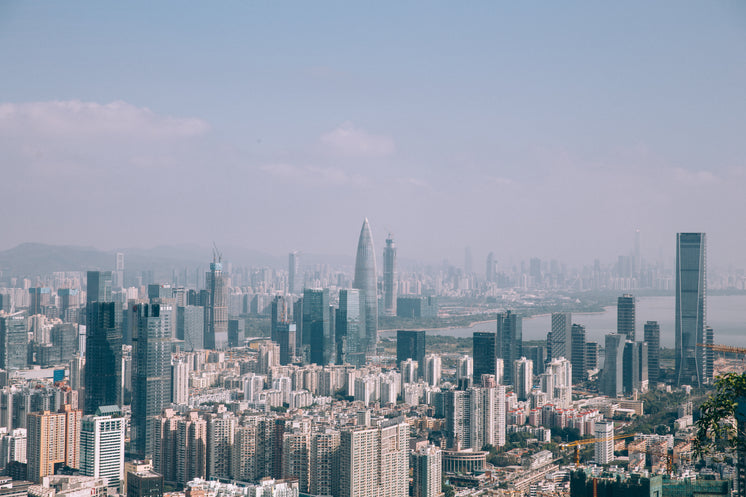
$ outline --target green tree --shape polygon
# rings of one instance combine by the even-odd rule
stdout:
[[[746,438],[743,432],[738,432],[738,424],[733,421],[738,405],[738,399],[746,398],[746,374],[728,373],[717,377],[714,384],[715,392],[700,406],[701,416],[695,425],[697,429],[694,444],[694,453],[699,457],[709,454],[716,448],[731,448],[746,449]]]

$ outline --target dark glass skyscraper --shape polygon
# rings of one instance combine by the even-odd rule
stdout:
[[[426,334],[425,330],[397,330],[397,365],[410,358],[418,362],[418,376],[423,377],[425,363],[424,362],[426,343]]]
[[[0,369],[9,370],[25,369],[27,365],[28,353],[27,317],[24,311],[18,312],[0,317]]]
[[[331,330],[329,307],[329,289],[313,289],[305,288],[304,292],[303,305],[303,339],[304,356],[308,353],[308,361],[320,365],[335,364],[336,350],[334,337]]]
[[[706,322],[706,238],[705,233],[678,233],[676,247],[675,342],[676,364],[675,374],[677,385],[688,384],[694,386],[705,384],[704,369],[705,356],[703,347],[697,347],[697,343],[704,343],[704,330]]]
[[[551,359],[557,359],[561,357],[569,359],[571,352],[571,326],[572,317],[570,312],[559,312],[551,314],[551,330],[548,336],[548,354]]]
[[[625,294],[622,296],[618,297],[617,316],[617,333],[624,334],[627,338],[627,340],[634,341],[636,332],[635,325],[635,297],[630,294]]]
[[[155,423],[162,410],[171,400],[171,356],[172,342],[171,335],[173,312],[170,306],[155,304],[138,304],[133,306],[130,312],[134,325],[132,360],[133,364],[132,375],[132,440],[135,453],[142,458],[152,458],[155,447]]]
[[[504,384],[512,384],[513,380],[513,362],[523,356],[522,327],[522,318],[511,311],[497,314],[496,355],[496,357],[504,359]]]
[[[121,321],[122,311],[121,304],[110,302],[92,302],[87,305],[86,351],[85,372],[85,414],[94,414],[100,406],[115,405],[122,406],[122,336]]]
[[[496,334],[489,332],[473,332],[473,365],[474,383],[480,382],[483,374],[496,375]]]
[[[391,234],[389,234],[386,240],[386,246],[383,253],[383,278],[384,310],[387,316],[395,316],[397,308],[396,254],[397,250]]]
[[[651,383],[659,381],[660,369],[660,364],[659,360],[660,356],[660,327],[657,321],[647,321],[644,326],[644,340],[648,345],[648,378]]]
[[[336,311],[336,338],[338,346],[339,363],[348,363],[357,366],[363,366],[365,362],[365,346],[366,342],[365,327],[365,317],[359,290],[353,289],[342,289],[339,293],[339,307]]]
[[[357,250],[353,288],[360,290],[365,312],[366,346],[366,356],[375,356],[378,334],[378,309],[377,286],[377,274],[373,241],[368,219],[366,218],[361,229]]]
[[[112,278],[112,271],[87,271],[87,294],[86,303],[97,302],[111,302]]]
[[[571,334],[571,355],[570,359],[572,367],[572,382],[578,382],[585,379],[587,370],[586,357],[586,331],[585,326],[578,324],[573,324]]]
[[[228,346],[228,325],[227,288],[225,284],[225,279],[222,273],[222,263],[218,256],[210,265],[210,271],[206,273],[206,284],[208,295],[208,301],[205,310],[205,334],[204,345],[206,349],[223,350]]]

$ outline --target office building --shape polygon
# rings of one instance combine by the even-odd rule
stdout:
[[[522,357],[513,363],[514,390],[519,400],[524,401],[528,399],[528,395],[531,391],[533,387],[533,361],[524,357]]]
[[[488,332],[473,332],[473,374],[474,382],[477,383],[481,381],[482,375],[496,375],[496,334]]]
[[[704,342],[704,330],[706,323],[706,233],[678,233],[676,246],[675,295],[675,376],[677,385],[687,384],[697,387],[705,383],[704,373],[704,348],[696,346]]]
[[[486,272],[485,274],[487,282],[497,282],[497,262],[494,253],[490,252],[487,257],[486,262]]]
[[[644,326],[644,340],[648,346],[648,377],[650,382],[653,383],[658,382],[660,378],[660,327],[658,321],[647,321]]]
[[[572,366],[573,383],[579,382],[585,380],[587,376],[586,353],[586,331],[585,326],[578,324],[573,324],[571,330],[571,350],[570,359]]]
[[[391,234],[389,233],[386,239],[386,244],[383,255],[383,281],[384,311],[387,316],[396,316],[397,294],[397,285],[396,256],[397,250]]]
[[[595,444],[595,462],[599,465],[606,465],[611,463],[614,458],[614,425],[613,421],[596,421],[595,426],[595,438],[599,440]]]
[[[140,471],[132,473],[128,473],[127,477],[128,497],[163,497],[164,483],[163,476],[152,471]]]
[[[442,452],[439,448],[432,445],[428,445],[412,453],[411,458],[411,464],[413,475],[413,497],[439,497],[443,495],[442,488]]]
[[[173,307],[156,304],[135,304],[129,312],[135,326],[133,335],[132,402],[131,434],[133,450],[140,458],[152,458],[154,451],[154,426],[156,419],[171,399],[171,354],[172,342],[171,335]]]
[[[366,217],[361,230],[357,250],[353,288],[360,290],[365,314],[366,344],[366,356],[375,356],[378,334],[378,309],[377,286],[377,273],[373,240],[368,220]]]
[[[400,317],[413,319],[425,317],[432,318],[438,316],[438,301],[436,296],[418,296],[408,295],[397,297],[397,316]]]
[[[86,310],[87,317],[86,336],[86,356],[84,380],[85,384],[85,414],[93,414],[100,406],[123,405],[122,379],[122,332],[121,327],[122,309],[120,303],[95,301],[88,304]]]
[[[548,358],[547,347],[539,345],[540,346],[534,346],[524,347],[524,355],[533,362],[533,373],[535,377],[545,372],[545,364]]]
[[[424,360],[426,352],[426,334],[425,330],[397,330],[397,364],[411,358],[417,362],[419,367],[419,376],[423,378],[424,372]]]
[[[304,292],[303,305],[303,337],[304,359],[307,354],[307,362],[318,364],[322,366],[335,363],[336,355],[336,344],[331,328],[329,308],[330,298],[328,289],[313,289],[305,288]]]
[[[119,489],[124,476],[124,454],[125,420],[118,406],[103,406],[93,415],[82,416],[80,435],[80,473],[86,476],[106,478],[108,487],[114,489]]]
[[[205,330],[204,345],[206,349],[219,350],[225,350],[228,346],[228,290],[222,270],[222,263],[220,257],[214,257],[213,261],[210,265],[210,270],[206,274],[207,305],[205,307]]]
[[[596,342],[586,342],[586,353],[585,357],[586,365],[586,372],[593,371],[597,371],[599,367],[599,361],[600,345]]]
[[[112,278],[112,271],[87,271],[87,292],[86,303],[87,305],[93,302],[111,302]]]
[[[124,253],[115,253],[115,270],[112,275],[112,284],[114,288],[120,289],[125,287],[124,272]]]
[[[12,314],[0,314],[0,369],[6,370],[16,370],[27,368],[28,351],[27,317],[23,310]]]
[[[711,348],[706,348],[701,351],[701,355],[703,359],[703,370],[702,377],[705,383],[710,384],[714,378],[714,350]],[[704,333],[704,345],[714,345],[714,332],[713,328],[709,326],[705,326]]]
[[[635,341],[636,337],[635,320],[635,297],[630,294],[625,294],[622,296],[618,297],[617,314],[617,333],[625,335],[627,340]]]
[[[513,362],[523,356],[522,325],[522,318],[511,311],[497,314],[496,355],[497,358],[501,358],[506,365],[504,377],[504,384],[513,384],[513,371],[511,366]]]
[[[55,364],[60,364],[69,362],[74,356],[77,351],[78,345],[78,331],[77,326],[71,323],[55,324],[50,331],[50,340],[54,351],[53,358]]]
[[[300,264],[300,253],[297,251],[291,251],[288,256],[288,294],[300,294],[303,289],[303,277]]]
[[[548,353],[549,358],[553,359],[561,357],[569,358],[571,351],[571,335],[572,317],[570,312],[561,312],[559,313],[552,313],[551,318],[551,330],[547,342],[549,348]]]
[[[623,377],[624,355],[626,336],[614,333],[605,335],[605,359],[600,392],[610,397],[618,397],[622,396],[623,390]]]
[[[400,418],[378,422],[379,426],[358,428],[342,431],[340,440],[339,475],[340,484],[339,497],[407,497],[409,493],[409,474],[408,447],[409,425]]]
[[[364,307],[359,289],[341,289],[339,293],[339,305],[335,317],[335,331],[338,350],[338,364],[348,363],[357,366],[364,366],[366,359],[366,347],[367,341],[365,325]]]
[[[82,412],[66,406],[59,412],[42,411],[27,414],[27,476],[30,481],[39,482],[46,476],[54,474],[56,467],[66,466],[77,469],[79,467],[80,431]]]
[[[183,341],[183,346],[185,351],[190,352],[204,349],[205,329],[205,307],[196,305],[177,306],[176,338]]]

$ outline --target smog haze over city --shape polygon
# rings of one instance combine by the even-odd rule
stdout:
[[[673,264],[675,232],[707,232],[709,264],[744,266],[746,195],[746,5],[741,2],[663,2],[600,3],[418,2],[244,2],[198,3],[0,2],[0,146],[3,235],[0,251],[27,242],[96,247],[103,250],[188,244],[204,247],[207,259],[211,242],[281,256],[293,248],[308,253],[353,256],[361,220],[369,218],[377,252],[389,231],[395,235],[402,260],[461,263],[469,245],[477,262],[493,251],[500,262],[516,264],[533,256],[576,264],[613,261],[633,250],[635,229],[640,229],[644,256]]]

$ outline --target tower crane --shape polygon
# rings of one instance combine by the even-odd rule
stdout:
[[[632,433],[628,434],[624,434],[616,435],[612,437],[598,438],[583,439],[561,444],[560,445],[561,449],[575,448],[575,462],[576,466],[579,466],[579,456],[580,446],[598,442],[613,440],[613,441],[623,439],[630,438],[635,436],[635,434]]]

